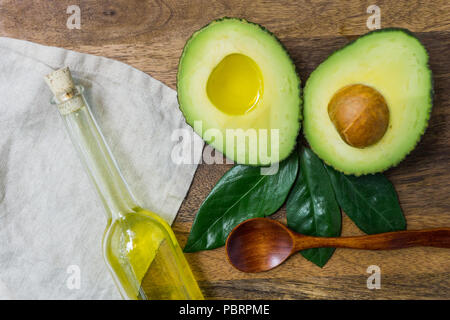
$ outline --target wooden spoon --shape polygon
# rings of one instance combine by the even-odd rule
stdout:
[[[397,249],[418,246],[426,246],[450,248],[450,228],[441,228],[422,230],[401,231],[362,236],[346,237],[320,237],[306,236],[292,231],[280,222],[265,218],[254,218],[241,223],[232,230],[226,241],[226,251],[229,262],[237,269],[244,272],[258,272],[267,271],[278,266],[294,253],[301,250],[322,247],[348,248],[372,250],[380,250]]]

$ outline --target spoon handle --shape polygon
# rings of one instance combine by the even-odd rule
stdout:
[[[404,231],[400,231],[377,234],[360,236],[346,237],[314,237],[295,234],[295,251],[311,248],[325,247],[346,248],[373,250],[383,250],[398,249],[417,246],[426,246],[446,248],[450,248],[450,228],[437,228],[433,229],[418,230]]]

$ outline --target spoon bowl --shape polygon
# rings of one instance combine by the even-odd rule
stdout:
[[[237,269],[246,272],[258,272],[270,270],[285,261],[292,253],[294,247],[294,243],[289,229],[277,221],[264,218],[255,218],[244,221],[232,230],[226,242],[226,251],[229,262]]]

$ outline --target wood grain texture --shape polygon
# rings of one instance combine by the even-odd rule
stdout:
[[[95,0],[27,1],[1,0],[0,5],[0,36],[12,37],[108,57],[130,64],[175,88],[178,60],[185,42],[193,32],[214,19],[226,16],[241,17],[265,26],[279,37],[290,53],[297,67],[303,83],[318,64],[331,53],[359,35],[366,33],[367,6],[377,4],[381,9],[381,27],[403,27],[415,32],[428,49],[435,83],[435,100],[429,128],[418,146],[399,166],[388,171],[387,175],[395,185],[410,229],[450,227],[450,150],[450,62],[448,56],[450,45],[450,2],[446,0],[430,1],[407,0],[391,1],[246,1],[157,0],[153,1],[125,0],[100,2]],[[259,274],[245,274],[235,270],[226,261],[224,248],[186,255],[207,298],[266,299],[356,299],[428,299],[433,298],[450,299],[450,250],[434,248],[414,248],[386,252],[378,251],[374,252],[345,249],[338,249],[325,267],[321,269],[297,255],[275,270]],[[183,246],[198,207],[220,177],[229,169],[230,165],[202,165],[198,169],[191,188],[175,222],[174,229]],[[81,30],[66,29],[67,7],[75,3],[81,7]],[[379,265],[382,273],[380,290],[368,290],[366,268],[371,265]],[[348,218],[344,216],[343,235],[355,235],[362,234]],[[285,208],[272,217],[281,221],[285,220]]]

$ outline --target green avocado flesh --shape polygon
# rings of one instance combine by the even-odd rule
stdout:
[[[403,29],[382,29],[367,34],[334,53],[313,72],[307,81],[304,90],[303,128],[305,136],[314,152],[327,163],[343,173],[357,175],[381,172],[397,164],[413,149],[426,129],[432,106],[432,76],[428,64],[428,54],[419,40]],[[386,131],[379,141],[369,146],[361,148],[353,147],[345,142],[332,122],[328,113],[328,104],[338,90],[354,84],[361,84],[373,88],[383,96],[389,110],[389,123]]]
[[[208,143],[231,159],[240,164],[259,165],[267,165],[285,159],[294,148],[300,127],[301,114],[300,81],[293,63],[284,48],[272,34],[258,25],[240,19],[226,18],[211,23],[193,34],[186,44],[179,63],[177,78],[177,88],[179,104],[188,124]]]

